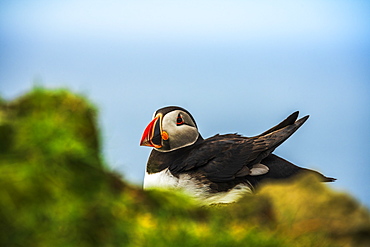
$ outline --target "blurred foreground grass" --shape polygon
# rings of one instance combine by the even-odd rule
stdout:
[[[96,125],[97,110],[84,98],[71,93],[66,90],[47,90],[38,88],[11,102],[0,101],[0,246],[179,246],[370,246],[370,218],[367,209],[362,207],[348,195],[330,190],[324,183],[312,183],[312,178],[301,178],[291,183],[266,185],[254,196],[246,196],[240,202],[229,205],[217,205],[209,207],[199,207],[196,203],[179,192],[161,191],[144,191],[128,184],[105,166],[101,154],[99,131]]]

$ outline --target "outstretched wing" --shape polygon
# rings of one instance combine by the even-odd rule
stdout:
[[[224,182],[232,180],[239,176],[244,176],[248,174],[245,170],[251,169],[270,154],[273,150],[288,138],[307,120],[307,116],[291,124],[279,129],[275,127],[266,132],[267,134],[250,138],[242,137],[238,135],[219,135],[206,139],[191,150],[187,156],[173,164],[170,168],[171,172],[175,174],[181,172],[196,169],[213,182]]]
[[[170,171],[174,174],[197,169],[208,178],[215,181],[226,181],[232,179],[237,171],[247,164],[248,158],[253,146],[252,147],[253,140],[236,135],[217,135],[207,139],[197,146],[193,148],[191,152],[182,160],[175,163],[172,167],[170,165]]]
[[[290,125],[294,124],[298,117],[299,113],[299,111],[296,111],[290,115],[284,120],[277,125],[264,132],[257,136],[263,136],[272,132],[283,128],[289,125]]]
[[[280,145],[287,139],[307,120],[309,116],[306,116],[296,121],[295,123],[282,128],[271,132],[267,132],[267,134],[263,135],[259,135],[255,137],[251,138],[254,140],[253,145],[254,155],[257,155],[256,159],[257,159],[259,163],[263,158],[267,157],[274,149]]]

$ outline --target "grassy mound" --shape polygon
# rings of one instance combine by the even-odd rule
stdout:
[[[323,184],[312,182],[313,178],[302,178],[291,183],[266,185],[254,196],[246,196],[240,202],[229,205],[215,205],[211,207],[200,207],[192,200],[179,192],[154,190],[147,192],[126,183],[118,175],[111,172],[104,164],[101,154],[99,131],[96,125],[97,110],[85,99],[66,90],[54,90],[34,89],[29,93],[11,102],[0,101],[0,246],[162,246],[354,246],[370,246],[370,219],[368,211],[349,196],[330,190]]]

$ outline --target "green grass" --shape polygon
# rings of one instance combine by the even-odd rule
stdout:
[[[370,246],[370,219],[368,210],[362,207],[349,195],[334,191],[310,177],[305,177],[283,184],[267,184],[254,196],[246,195],[240,202],[229,205],[216,205],[209,207],[201,207],[194,201],[179,192],[159,190],[144,191],[123,181],[118,174],[111,172],[105,164],[102,156],[99,129],[97,125],[97,109],[85,98],[65,90],[49,90],[37,88],[19,98],[9,102],[0,99],[0,246],[165,246],[285,246]]]

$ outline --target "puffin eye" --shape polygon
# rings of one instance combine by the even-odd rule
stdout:
[[[179,114],[178,114],[176,122],[177,125],[181,125],[184,124],[184,121],[181,115]]]

